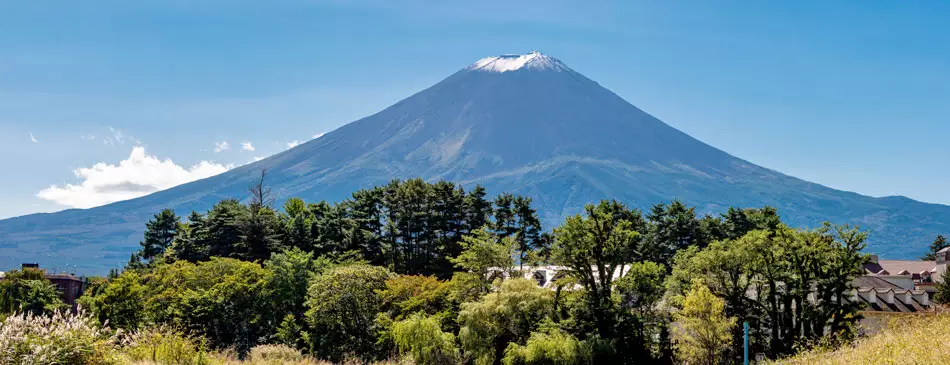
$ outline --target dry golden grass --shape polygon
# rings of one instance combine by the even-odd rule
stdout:
[[[832,351],[816,350],[803,353],[787,359],[774,362],[773,364],[795,365],[816,364],[824,365],[839,364],[855,365],[860,364],[950,364],[950,314],[926,314],[895,317],[883,331],[869,337],[861,339],[850,345]]]

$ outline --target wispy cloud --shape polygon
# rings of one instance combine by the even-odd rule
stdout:
[[[225,140],[216,143],[215,144],[214,152],[217,153],[228,150],[230,147],[229,143]]]
[[[313,139],[316,139],[321,137],[326,134],[324,133],[326,132],[321,132],[313,135]]]
[[[287,142],[287,144],[286,144],[288,149],[291,148],[298,146],[301,143],[297,140],[293,140],[295,141]]]
[[[35,137],[32,132],[29,133],[32,143],[39,143],[39,142]]]
[[[254,157],[252,162],[256,162],[264,159],[267,157],[260,157],[256,156]]]
[[[255,151],[255,147],[253,145],[250,141],[241,142],[242,150],[251,151]]]
[[[132,136],[128,135],[124,132],[118,129],[112,127],[108,127],[109,134],[101,138],[103,143],[107,145],[120,145],[125,144],[126,141],[130,141],[137,146],[142,144],[141,140]],[[95,139],[94,135],[87,135],[92,138],[85,138],[91,140]]]
[[[76,169],[74,173],[82,181],[78,184],[53,185],[36,193],[37,197],[75,208],[88,208],[142,196],[192,181],[216,175],[226,171],[233,166],[223,165],[208,161],[202,161],[188,168],[176,164],[170,159],[162,160],[155,156],[147,155],[144,146],[135,146],[128,157],[117,164],[99,162],[90,167]]]

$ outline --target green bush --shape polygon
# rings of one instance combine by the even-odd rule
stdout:
[[[162,327],[143,330],[131,333],[121,340],[121,351],[126,361],[133,362],[149,362],[173,365],[198,365],[209,364],[209,356],[203,339],[194,339],[172,329]]]
[[[255,364],[277,364],[300,363],[308,360],[309,358],[296,349],[285,345],[258,345],[249,351],[246,361]]]

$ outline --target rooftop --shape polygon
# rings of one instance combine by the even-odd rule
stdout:
[[[910,275],[927,273],[934,281],[940,281],[947,268],[946,264],[939,264],[935,261],[911,260],[880,260],[876,262],[867,264],[863,267],[869,274],[884,275]]]

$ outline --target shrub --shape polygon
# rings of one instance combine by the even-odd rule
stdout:
[[[96,320],[81,309],[75,315],[61,310],[49,315],[35,315],[27,313],[14,314],[0,321],[0,364],[107,364],[116,363],[114,351],[114,338],[109,330],[100,326]]]
[[[250,350],[246,361],[255,364],[283,364],[298,363],[302,364],[311,362],[311,359],[304,355],[298,350],[285,345],[258,345]]]
[[[121,340],[121,351],[125,359],[131,362],[137,362],[148,361],[162,364],[177,365],[195,365],[210,364],[204,340],[197,340],[169,328],[162,327],[143,330],[132,333]]]

